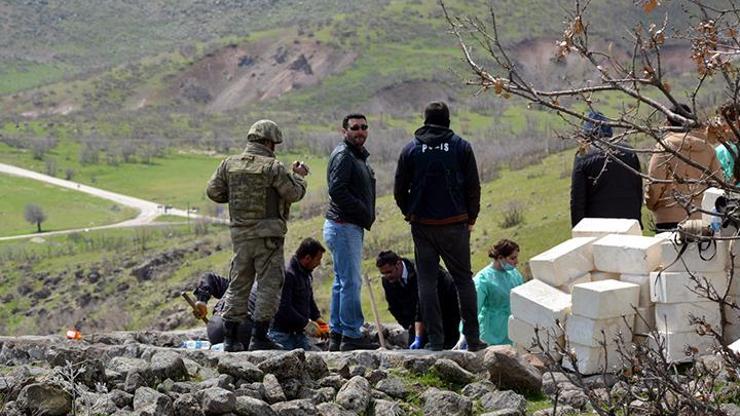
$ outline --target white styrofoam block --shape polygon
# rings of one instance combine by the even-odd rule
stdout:
[[[622,364],[616,345],[612,344],[606,346],[606,354],[603,347],[594,347],[573,343],[569,343],[570,350],[576,355],[577,360],[576,364],[580,373],[585,375],[598,374],[603,372],[606,364],[606,372],[614,372],[621,368]],[[562,366],[570,371],[574,370],[573,366],[568,357],[563,357]]]
[[[566,293],[571,293],[574,285],[582,283],[591,282],[591,273],[587,273],[583,275],[576,278],[561,286],[557,287],[557,289],[562,291]]]
[[[637,284],[640,288],[638,306],[643,308],[651,306],[652,303],[650,293],[650,274],[620,274],[620,281]]]
[[[728,283],[730,287],[729,290],[729,294],[733,296],[740,296],[740,255],[737,255],[736,261],[737,267],[733,270],[728,270],[727,277],[728,282],[730,278],[730,272],[732,272],[732,282]]]
[[[511,290],[510,297],[510,306],[511,314],[517,318],[534,326],[545,328],[552,328],[556,326],[556,320],[564,325],[571,308],[571,296],[541,281],[533,279]]]
[[[688,271],[695,272],[720,272],[725,270],[728,264],[729,252],[729,242],[726,240],[718,240],[710,243],[704,242],[700,243],[694,242],[689,242],[684,246],[676,243],[681,240],[677,238],[677,233],[670,233],[669,237],[665,239],[661,244],[661,266],[665,271],[680,272]]]
[[[612,234],[598,240],[592,244],[594,262],[596,269],[602,271],[618,273],[641,274],[647,274],[657,268],[660,263],[660,243],[664,240],[651,237]]]
[[[620,275],[619,273],[615,273],[598,271],[593,271],[589,274],[591,274],[591,281],[612,280],[619,280]]]
[[[622,316],[623,315],[632,315],[635,313],[633,307],[638,307],[640,287],[636,284],[613,280],[604,280],[602,281],[578,284],[573,287],[572,298],[572,312],[573,314],[595,319],[604,319]]]
[[[730,307],[725,305],[724,308],[725,315],[727,322],[723,329],[723,338],[728,344],[732,343],[740,338],[740,312],[734,310]],[[729,301],[734,301],[738,305],[740,305],[740,299],[734,297],[726,299]]]
[[[705,302],[663,304],[661,303],[655,303],[655,313],[656,329],[661,332],[691,332],[695,330],[695,325],[690,324],[690,316],[694,316],[698,318],[702,317],[710,324],[718,329],[720,322],[720,309],[718,304],[714,302],[709,301]]]
[[[572,230],[572,237],[601,237],[612,234],[642,235],[642,231],[638,220],[634,219],[600,218],[583,218]]]
[[[572,343],[594,347],[598,347],[600,342],[615,343],[615,339],[621,334],[622,340],[628,343],[632,338],[632,329],[634,322],[635,315],[628,315],[621,317],[597,320],[576,315],[571,315],[568,319],[565,334],[567,340]]]
[[[566,284],[569,281],[593,270],[594,266],[591,245],[597,239],[589,237],[580,237],[568,240],[530,259],[529,263],[532,276],[537,279],[556,287]]]
[[[650,275],[650,294],[652,302],[665,303],[682,303],[707,301],[707,297],[703,297],[698,293],[694,292],[697,285],[688,272],[652,272]],[[727,287],[727,281],[726,272],[721,271],[719,272],[699,272],[693,273],[693,275],[703,283],[705,278],[719,294],[723,294]]]
[[[511,314],[508,321],[508,336],[511,341],[520,346],[532,351],[541,352],[542,350],[536,347],[532,348],[535,338],[535,326],[519,319]],[[557,342],[561,346],[565,345],[564,340],[563,331],[558,327],[553,327],[549,328],[538,328],[537,336],[539,336],[540,342],[544,347],[550,347],[551,352],[555,351],[555,343]]]
[[[704,355],[709,354],[714,342],[712,336],[701,336],[694,332],[668,332],[660,334],[663,341],[663,350],[669,362],[678,363],[691,361],[691,356],[687,356],[685,352],[688,345],[698,350],[698,355]],[[655,349],[659,347],[658,343],[652,336],[648,336],[648,341],[650,346]]]
[[[702,209],[710,212],[715,210],[715,203],[718,197],[724,195],[724,191],[718,188],[710,187],[704,191],[702,197],[702,201],[701,205]],[[711,224],[712,218],[715,216],[708,214],[702,213],[702,221],[705,226]]]
[[[729,348],[737,354],[740,354],[740,339],[738,339],[738,340],[729,345]]]
[[[637,310],[637,314],[634,319],[635,325],[634,323],[633,332],[635,334],[647,334],[651,331],[655,329],[655,306],[651,305],[650,307],[638,308]]]

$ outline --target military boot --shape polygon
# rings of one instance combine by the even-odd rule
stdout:
[[[343,339],[343,335],[341,333],[331,332],[331,338],[329,350],[332,351],[340,351],[341,344]]]
[[[223,321],[224,329],[224,352],[235,352],[244,351],[244,347],[238,340],[238,335],[239,323],[231,321]]]
[[[268,330],[270,325],[270,321],[263,321],[261,322],[255,322],[254,324],[252,336],[249,346],[249,351],[266,350],[284,350],[285,348],[280,344],[275,342],[268,337]]]

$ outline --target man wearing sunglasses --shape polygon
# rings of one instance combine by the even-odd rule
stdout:
[[[343,141],[335,148],[330,157],[327,171],[328,191],[330,199],[323,231],[326,243],[332,254],[334,273],[330,312],[331,342],[330,349],[334,351],[339,350],[375,349],[379,346],[362,334],[361,329],[364,322],[360,296],[361,284],[361,266],[364,230],[369,230],[375,219],[375,181],[374,172],[367,162],[369,154],[364,146],[368,133],[368,124],[365,115],[355,113],[345,116],[342,123]]]
[[[470,351],[476,351],[486,347],[479,337],[476,288],[473,281],[470,257],[470,233],[476,221],[480,208],[480,184],[476,161],[471,145],[453,132],[450,128],[449,110],[445,102],[431,102],[424,109],[424,126],[415,131],[415,138],[402,149],[395,174],[394,197],[406,220],[410,222],[418,276],[419,299],[423,321],[428,337],[427,349],[440,350],[445,346],[437,279],[440,256],[452,276],[458,294],[461,318],[463,322],[463,333],[468,341]]]

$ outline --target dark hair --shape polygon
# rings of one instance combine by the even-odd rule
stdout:
[[[351,119],[364,119],[366,122],[367,120],[366,116],[360,113],[350,113],[344,117],[342,123],[342,128],[347,129],[349,125],[348,121]]]
[[[320,253],[324,253],[326,251],[319,241],[309,237],[304,239],[300,244],[295,253],[297,258],[300,259],[306,256],[314,257]]]
[[[440,126],[449,127],[450,123],[450,116],[448,107],[446,103],[441,101],[430,102],[425,108],[424,113],[424,124],[427,125],[431,124]]]
[[[669,108],[671,112],[687,118],[693,119],[694,117],[690,107],[686,104],[680,103]],[[674,127],[682,127],[685,123],[681,121],[670,116],[668,116],[667,119],[670,125]]]
[[[390,250],[385,251],[381,251],[377,256],[376,261],[376,267],[381,267],[387,265],[394,265],[401,260],[400,256],[399,256],[394,252]]]
[[[511,240],[505,239],[500,239],[497,243],[493,245],[489,251],[488,256],[493,259],[503,258],[509,256],[516,251],[519,251],[520,249],[519,245],[515,242]]]

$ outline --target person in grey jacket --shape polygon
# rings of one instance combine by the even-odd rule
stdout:
[[[332,254],[334,271],[330,313],[331,341],[330,350],[376,349],[378,345],[362,335],[361,328],[364,322],[360,296],[361,284],[361,266],[364,230],[369,230],[375,219],[375,178],[373,170],[367,162],[369,154],[364,146],[368,136],[368,125],[366,117],[361,114],[350,114],[345,116],[342,123],[343,141],[335,148],[330,157],[327,172],[328,191],[330,199],[323,231],[326,243]]]

